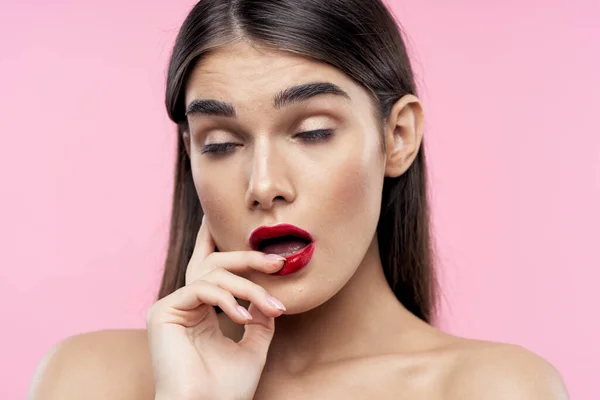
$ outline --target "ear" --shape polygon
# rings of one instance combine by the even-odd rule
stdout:
[[[183,130],[182,138],[186,152],[188,156],[189,159],[190,155],[190,136],[189,131],[190,130],[187,129]]]
[[[386,124],[384,133],[386,146],[386,156],[385,177],[397,177],[401,175],[410,167],[417,155],[422,141],[423,129],[423,109],[419,100],[416,96],[408,94],[404,96],[397,101],[392,108]]]

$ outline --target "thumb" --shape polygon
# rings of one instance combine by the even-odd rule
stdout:
[[[251,304],[248,310],[252,316],[254,318],[245,324],[245,332],[241,340],[238,344],[241,347],[260,357],[261,360],[266,360],[266,355],[274,334],[275,326],[274,317],[269,317],[263,314],[258,308]]]

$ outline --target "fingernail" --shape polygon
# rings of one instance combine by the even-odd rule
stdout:
[[[284,305],[277,299],[271,296],[269,296],[268,295],[267,300],[271,305],[279,310],[284,311],[286,311],[286,309]]]
[[[285,257],[281,256],[277,254],[268,254],[264,256],[266,257],[265,258],[272,261],[284,261],[286,260]]]
[[[236,307],[239,314],[243,317],[248,320],[252,320],[252,315],[243,307],[238,305],[237,307]]]

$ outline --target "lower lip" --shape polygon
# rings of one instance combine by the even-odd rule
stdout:
[[[294,273],[305,267],[310,261],[312,257],[315,247],[313,241],[310,244],[302,249],[298,252],[290,255],[286,257],[286,262],[284,266],[281,270],[275,273],[271,275],[282,276],[289,275]]]

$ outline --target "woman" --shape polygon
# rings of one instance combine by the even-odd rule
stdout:
[[[192,9],[178,34],[169,67],[166,100],[168,114],[178,127],[178,148],[170,242],[159,299],[147,313],[147,330],[98,332],[67,339],[52,351],[40,367],[29,394],[32,399],[288,399],[311,398],[348,399],[567,399],[561,377],[547,361],[517,346],[463,339],[445,333],[433,327],[437,292],[430,233],[423,131],[423,114],[406,50],[397,24],[380,0],[203,0]]]

